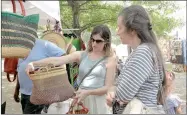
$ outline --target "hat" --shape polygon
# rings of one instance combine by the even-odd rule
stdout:
[[[59,33],[51,31],[49,31],[45,33],[44,34],[41,38],[45,40],[47,40],[54,43],[55,44],[59,47],[67,51],[67,49],[71,49],[70,50],[71,53],[75,51],[76,51],[76,49],[70,48],[67,47],[71,47],[70,46],[73,40],[73,38],[67,43],[65,39],[62,37],[64,36]]]
[[[72,45],[73,38],[71,38],[71,39],[67,45],[66,49],[66,53],[69,54],[75,52],[76,50],[75,46]]]

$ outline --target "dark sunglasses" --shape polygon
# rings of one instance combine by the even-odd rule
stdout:
[[[92,38],[91,37],[92,42],[96,42],[98,44],[104,42],[103,40],[96,40]]]

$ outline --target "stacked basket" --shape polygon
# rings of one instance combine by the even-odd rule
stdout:
[[[2,24],[1,33],[2,51],[2,57],[5,58],[9,58],[14,57],[23,58],[27,56],[32,48],[33,48],[35,41],[36,38],[38,38],[37,33],[38,24],[39,20],[39,14],[37,14],[26,16],[21,15],[14,13],[6,12],[2,12],[1,15]],[[21,7],[22,9],[23,7],[23,6]],[[22,10],[23,13],[23,8]],[[20,0],[19,1],[20,3]],[[20,4],[21,6],[21,3]]]

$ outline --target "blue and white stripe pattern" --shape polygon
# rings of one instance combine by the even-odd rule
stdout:
[[[133,97],[136,97],[142,101],[146,106],[151,107],[155,107],[157,104],[157,96],[159,83],[160,75],[159,76],[158,71],[155,67],[153,57],[153,53],[150,51],[152,51],[147,44],[141,44],[135,49],[123,65],[123,69],[122,67],[119,77],[118,75],[116,94],[116,99],[118,99],[122,101],[129,101],[133,99]]]

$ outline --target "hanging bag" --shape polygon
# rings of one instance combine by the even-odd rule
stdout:
[[[12,2],[13,8],[13,12],[15,13],[7,12],[1,12],[1,18],[2,22],[1,29],[1,34],[2,52],[2,57],[5,58],[13,58],[11,57],[18,58],[23,58],[27,56],[33,47],[35,43],[35,39],[37,39],[38,38],[37,33],[38,24],[39,20],[39,14],[35,14],[27,16],[25,16],[25,10],[23,5],[22,0],[18,0],[20,4],[22,13],[22,15],[16,14],[16,9],[15,0],[11,0]]]
[[[15,80],[17,76],[17,69],[18,59],[16,58],[5,58],[4,63],[4,72],[6,73],[8,81],[11,82],[15,81]],[[11,80],[10,75],[11,74],[13,74],[13,80]]]

